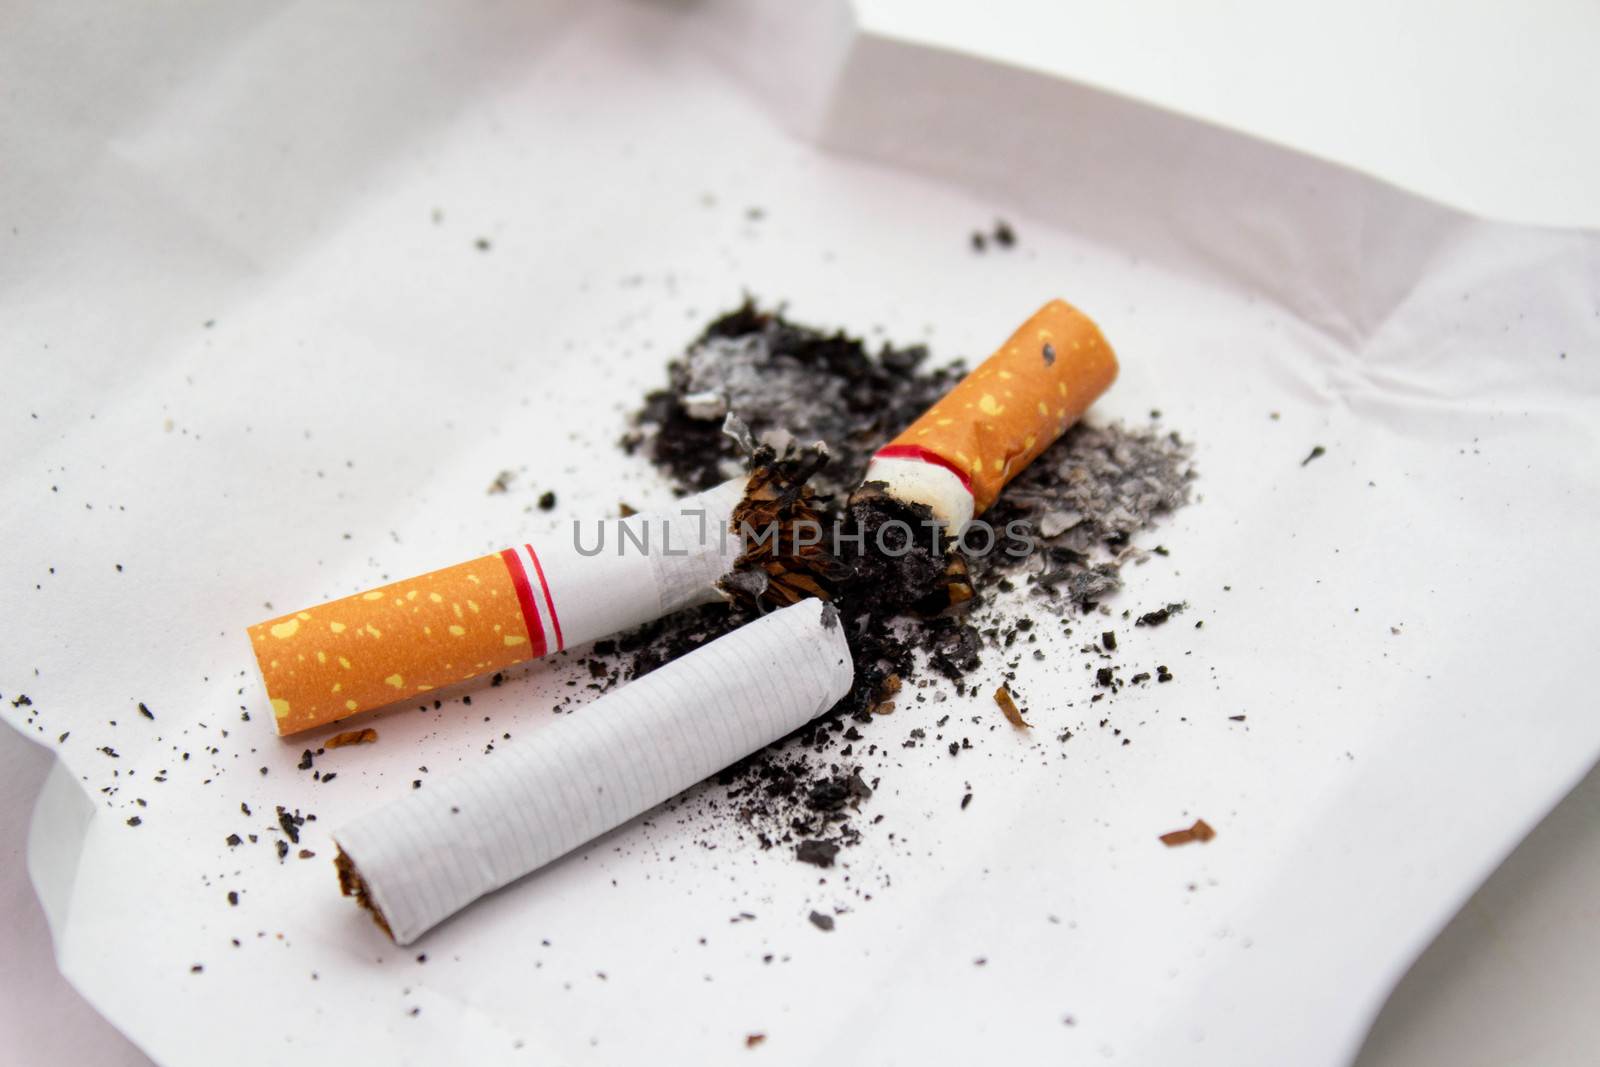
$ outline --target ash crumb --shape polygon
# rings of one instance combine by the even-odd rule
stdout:
[[[832,867],[840,848],[837,843],[821,840],[811,839],[801,842],[796,848],[796,858],[800,861],[824,868]]]
[[[1159,609],[1140,615],[1136,621],[1135,626],[1158,626],[1165,623],[1173,616],[1182,612],[1187,605],[1182,603],[1171,603]]]
[[[815,926],[821,930],[829,932],[833,931],[835,927],[835,921],[832,916],[813,910],[808,917],[809,921]]]

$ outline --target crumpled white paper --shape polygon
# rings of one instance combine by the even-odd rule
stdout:
[[[9,151],[1,176],[0,337],[6,356],[0,690],[8,723],[58,750],[63,768],[42,797],[30,857],[67,977],[161,1064],[739,1060],[756,1032],[766,1059],[903,1063],[1025,1056],[1203,1064],[1346,1062],[1393,980],[1463,898],[1600,753],[1581,670],[1600,634],[1593,602],[1600,268],[1596,236],[1476,222],[1327,165],[1050,78],[853,32],[841,11],[631,5],[327,7],[33,11],[0,37]],[[898,747],[935,716],[913,705],[874,723],[882,825],[826,873],[666,812],[637,821],[470,909],[411,950],[397,950],[335,889],[326,830],[431,774],[480,760],[489,739],[534,744],[573,668],[552,662],[441,710],[378,715],[379,744],[329,752],[316,783],[257,707],[245,626],[279,606],[316,602],[666,492],[644,463],[612,446],[667,358],[745,289],[807,320],[981,357],[1042,300],[1060,294],[1093,316],[1119,351],[1123,376],[1093,417],[1160,421],[1197,441],[1201,499],[1147,539],[1172,553],[1133,570],[1113,609],[1124,665],[1169,665],[1175,683],[1124,692],[1104,718],[1078,648],[1099,620],[1015,668],[1033,733],[1013,734],[984,695],[951,718],[973,751]],[[275,805],[317,814],[286,862],[272,850]],[[1002,214],[1019,232],[1019,248],[974,255],[966,239]],[[1201,816],[1219,830],[1212,843],[1167,850],[1155,838]],[[1183,599],[1192,606],[1166,627],[1131,629],[1119,616]],[[526,507],[546,488],[560,494],[555,517]],[[832,934],[805,921],[813,908],[838,915]],[[483,492],[508,467],[513,493]]]

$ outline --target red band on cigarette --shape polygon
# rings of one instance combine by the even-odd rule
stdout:
[[[921,446],[905,444],[893,444],[881,448],[874,454],[874,458],[889,458],[914,459],[941,467],[949,471],[957,477],[963,487],[971,493],[971,482],[969,474],[951,461]]]
[[[548,650],[542,626],[525,569],[516,551],[511,549],[505,549],[500,554],[512,579],[521,611],[532,642],[534,658],[545,656]]]
[[[557,651],[563,650],[565,646],[560,623],[540,561],[535,551],[530,544],[525,546],[537,573],[545,603],[548,608],[557,643]]]

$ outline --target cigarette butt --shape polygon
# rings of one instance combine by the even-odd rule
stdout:
[[[829,709],[854,684],[851,654],[834,607],[807,599],[762,617],[549,724],[528,738],[498,748],[493,758],[370,812],[335,833],[341,889],[366,907],[397,943],[405,945],[473,901],[584,844],[792,731]]]
[[[991,506],[1005,485],[1065,432],[1114,381],[1118,370],[1115,354],[1090,318],[1062,300],[1052,300],[1032,316],[998,349],[910,426],[875,454],[864,481],[885,483],[891,495],[908,502],[925,504],[954,533]]]
[[[664,512],[595,522],[456,565],[260,623],[247,629],[280,735],[293,734],[402,700],[424,698],[432,691],[635,626],[689,606],[719,599],[716,581],[731,568],[742,547],[728,520],[744,491],[744,479],[736,479],[707,492],[685,498]]]

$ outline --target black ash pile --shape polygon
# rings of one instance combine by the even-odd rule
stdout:
[[[984,677],[985,651],[1005,651],[1034,624],[1029,614],[1064,619],[1093,609],[1120,587],[1120,567],[1144,554],[1134,538],[1189,500],[1193,475],[1190,445],[1165,430],[1084,423],[1073,428],[1011,483],[986,518],[997,530],[1023,525],[1032,532],[1027,552],[995,551],[963,559],[975,596],[933,614],[943,561],[916,568],[870,555],[820,562],[811,572],[839,607],[857,660],[856,686],[838,706],[814,724],[723,774],[718,784],[677,802],[723,818],[732,812],[761,847],[780,847],[801,860],[829,866],[839,849],[861,840],[855,816],[878,782],[864,761],[901,745],[875,726],[900,703],[944,700],[943,691],[926,685],[928,671],[950,679],[958,693],[1000,684],[1002,667]],[[752,459],[779,468],[776,482],[808,487],[807,506],[828,526],[851,528],[863,517],[844,506],[874,451],[950,390],[966,372],[960,362],[932,366],[924,346],[867,348],[860,340],[799,325],[748,303],[714,322],[669,369],[668,387],[648,396],[622,446],[655,464],[682,493],[709,488],[749,468],[753,437],[765,446]],[[591,668],[618,682],[637,676],[742,623],[760,605],[709,606],[660,621],[600,647]],[[821,441],[829,461],[819,467],[805,446]],[[750,435],[723,432],[729,416]]]

